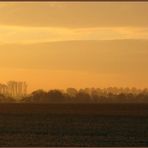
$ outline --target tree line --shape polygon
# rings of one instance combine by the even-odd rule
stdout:
[[[68,88],[68,89],[64,91],[65,90],[52,89],[54,90],[45,91],[41,89],[33,91],[32,93],[25,96],[19,99],[19,100],[9,96],[10,97],[0,94],[0,102],[3,103],[8,102],[13,103],[17,102],[22,103],[65,103],[148,103],[148,89],[124,88],[108,87],[110,88],[99,89],[101,88],[90,88],[80,89],[78,90],[74,88]]]
[[[40,90],[33,91],[31,94],[23,98],[22,98],[21,102],[28,103],[148,103],[148,89],[124,88],[108,87],[110,88],[99,89],[101,88],[90,88],[80,89],[78,90],[74,88],[68,88],[66,91],[62,90],[57,90],[57,89],[46,91],[40,89]]]

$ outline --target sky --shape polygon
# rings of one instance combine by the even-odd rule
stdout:
[[[132,87],[143,88],[148,87],[148,67],[147,69],[148,61],[148,3],[146,2],[1,2],[0,5],[0,82],[5,83],[10,80],[22,81],[26,81],[28,85],[28,91],[30,92],[36,89],[42,89],[46,90],[53,89],[65,89],[69,87],[81,88],[92,87],[109,87],[113,86],[122,87]]]

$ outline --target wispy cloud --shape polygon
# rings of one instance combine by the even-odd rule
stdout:
[[[9,26],[0,26],[0,41],[2,44],[5,43],[27,43],[46,42],[60,41],[75,40],[107,40],[126,39],[148,39],[148,28],[140,28],[120,27],[108,27],[88,28],[79,28],[75,29],[73,28],[53,27],[29,27]]]

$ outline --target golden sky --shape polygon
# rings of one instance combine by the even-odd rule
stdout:
[[[73,87],[77,88],[86,87],[107,87],[111,86],[126,87],[136,87],[141,88],[148,87],[148,67],[147,69],[148,61],[148,2],[1,2],[0,5],[0,82],[6,82],[10,80],[26,81],[29,86],[29,91],[40,88],[42,88],[46,90],[54,88],[64,89],[68,87]]]

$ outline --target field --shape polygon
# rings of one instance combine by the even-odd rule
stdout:
[[[0,104],[0,146],[65,146],[148,146],[148,104],[83,104],[20,104]]]

